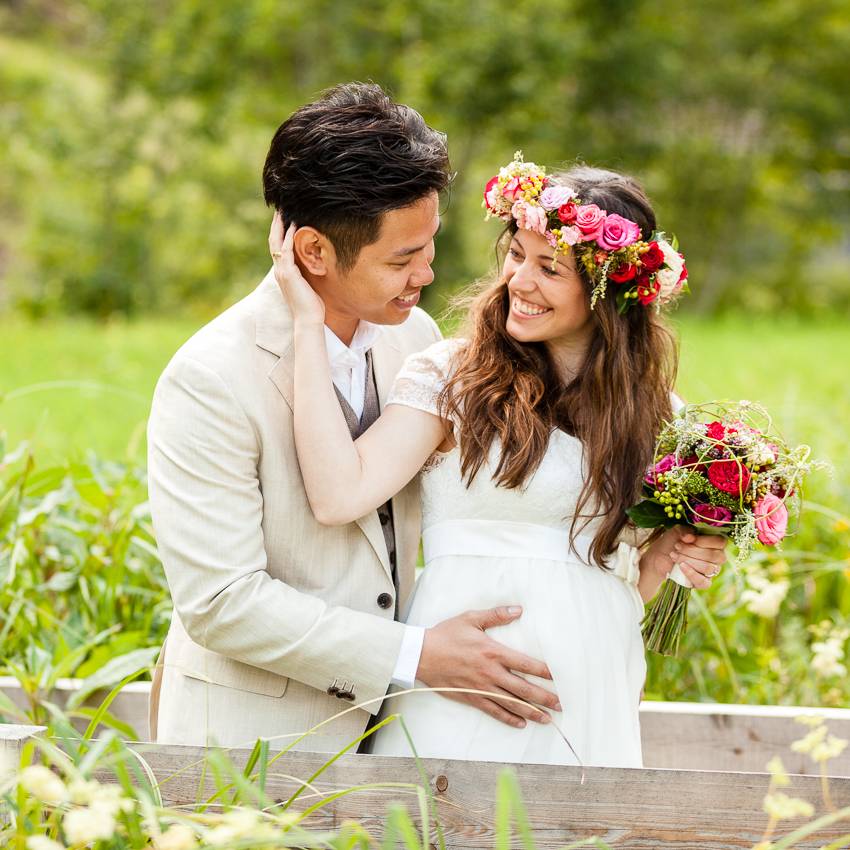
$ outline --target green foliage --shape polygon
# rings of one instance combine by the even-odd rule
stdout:
[[[152,666],[170,621],[170,598],[155,547],[145,495],[144,473],[138,470],[96,460],[39,469],[25,446],[7,455],[4,438],[0,437],[0,643],[3,648],[0,670],[18,679],[30,705],[29,717],[35,722],[44,722],[48,716],[47,700],[60,678],[83,677],[82,686],[69,703],[70,710],[79,707],[89,694],[109,687]]]
[[[740,305],[754,311],[844,309],[850,307],[850,281],[840,235],[848,217],[845,65],[850,46],[850,21],[843,0],[775,0],[747,5],[725,0],[711,5],[640,1],[608,3],[477,0],[473,5],[436,0],[413,4],[384,0],[353,4],[322,0],[306,5],[250,0],[235,4],[183,0],[179,5],[84,2],[0,9],[0,89],[0,271],[13,301],[37,316],[70,310],[99,316],[215,309],[252,285],[267,270],[266,235],[269,218],[260,198],[260,169],[272,132],[291,111],[326,86],[350,79],[375,79],[448,133],[457,178],[437,247],[437,284],[428,293],[429,305],[488,269],[495,230],[481,220],[480,188],[519,146],[534,161],[554,165],[579,158],[639,174],[656,203],[660,223],[681,238],[695,292],[689,308],[709,312]],[[800,32],[817,49],[799,49]]]

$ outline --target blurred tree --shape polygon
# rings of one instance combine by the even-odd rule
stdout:
[[[238,4],[193,0],[119,4],[104,0],[38,0],[0,5],[0,168],[0,277],[11,300],[37,313],[68,310],[100,314],[213,309],[245,292],[266,269],[265,238],[268,214],[261,204],[259,175],[268,139],[288,113],[329,85],[347,79],[373,79],[422,111],[431,124],[447,132],[458,177],[446,209],[430,301],[487,270],[494,229],[481,223],[480,186],[519,147],[536,162],[556,165],[576,158],[632,172],[641,178],[656,203],[661,224],[677,233],[687,255],[695,297],[687,309],[813,310],[850,308],[846,229],[850,207],[850,129],[845,115],[846,58],[850,53],[850,16],[845,0],[768,0],[747,6],[725,0],[704,4],[623,0],[512,3],[508,0],[424,0],[414,5],[396,0],[367,0],[354,4],[317,0],[308,6],[287,0],[243,0]]]

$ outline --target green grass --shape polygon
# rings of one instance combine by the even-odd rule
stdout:
[[[76,457],[89,448],[110,459],[142,458],[144,425],[157,377],[177,347],[198,327],[200,322],[151,320],[103,325],[69,320],[33,324],[7,319],[0,322],[4,353],[0,363],[0,427],[7,429],[10,444],[29,439],[42,460]],[[679,390],[690,402],[717,398],[748,398],[765,403],[788,440],[810,442],[817,456],[830,459],[838,470],[844,467],[848,454],[843,423],[850,421],[850,391],[845,368],[850,359],[850,334],[838,323],[806,323],[790,320],[732,318],[708,321],[686,319],[676,323],[683,343]],[[840,490],[839,475],[834,486]]]
[[[85,321],[53,321],[35,324],[6,319],[0,323],[0,338],[3,342],[3,356],[0,360],[0,430],[6,429],[10,446],[27,439],[39,460],[48,463],[80,457],[90,448],[106,458],[144,460],[144,429],[156,380],[175,350],[193,333],[199,323],[188,321],[146,321],[131,323],[96,324]]]

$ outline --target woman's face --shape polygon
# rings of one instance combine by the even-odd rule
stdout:
[[[518,230],[513,236],[503,267],[503,278],[507,284],[510,300],[506,329],[511,336],[521,342],[578,342],[587,338],[591,329],[591,310],[585,286],[576,268],[572,253],[559,255],[556,265],[552,268],[553,250],[542,235],[525,230]]]

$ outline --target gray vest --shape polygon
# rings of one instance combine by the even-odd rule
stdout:
[[[375,382],[372,361],[372,353],[370,349],[366,353],[367,365],[363,411],[359,420],[348,402],[334,384],[335,391],[353,439],[357,439],[362,434],[376,421],[380,414],[380,410],[377,389]],[[378,513],[391,565],[394,585],[397,591],[398,583],[396,565],[396,547],[391,503],[387,502],[378,508]],[[398,595],[396,591],[396,601]]]

